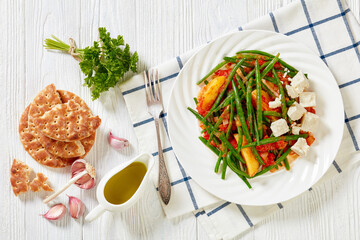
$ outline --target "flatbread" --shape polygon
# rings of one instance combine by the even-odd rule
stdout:
[[[97,116],[93,116],[91,112],[88,109],[84,108],[73,100],[71,100],[66,103],[56,105],[46,112],[41,116],[36,118],[33,120],[38,129],[45,135],[53,139],[60,141],[77,141],[90,136],[95,133],[101,122],[101,119]]]
[[[36,192],[41,191],[39,190],[49,191],[53,191],[53,190],[48,184],[48,178],[42,173],[37,173],[36,176],[37,177],[33,179],[29,185],[31,191]]]
[[[87,152],[84,148],[82,142],[78,141],[72,142],[68,142],[58,141],[50,138],[38,131],[37,126],[30,119],[29,125],[30,131],[37,139],[40,143],[47,151],[53,155],[63,158],[77,158],[75,157],[83,158],[90,149],[89,148]],[[31,119],[41,116],[47,111],[57,104],[63,103],[63,99],[64,100],[68,101],[67,98],[73,98],[84,106],[88,108],[84,101],[79,97],[69,92],[61,90],[60,91],[56,90],[54,84],[49,85],[37,95],[31,105],[32,112],[29,117]],[[83,141],[89,146],[88,140]],[[49,99],[45,101],[44,99]]]
[[[43,147],[39,141],[40,136],[34,136],[30,130],[28,123],[28,116],[30,108],[30,104],[25,110],[22,115],[20,119],[19,127],[19,131],[20,139],[25,149],[30,155],[36,161],[43,165],[55,168],[60,168],[68,166],[72,164],[77,158],[63,158],[55,156],[50,153]]]
[[[13,191],[15,195],[16,196],[17,196],[28,191],[29,177],[31,170],[26,164],[14,158],[10,172],[10,180]]]
[[[68,142],[58,141],[50,138],[43,134],[39,132],[38,131],[39,138],[40,136],[39,141],[44,148],[50,153],[57,156],[65,158],[70,158],[83,156],[86,153],[83,145],[80,141]]]
[[[67,103],[68,101],[73,100],[85,109],[91,112],[91,111],[87,105],[84,100],[75,94],[71,92],[63,90],[57,90],[61,98],[61,100],[63,103]],[[96,132],[88,137],[81,140],[79,141],[81,142],[83,146],[85,151],[85,155],[80,158],[84,158],[89,151],[90,151],[93,146],[95,142],[95,140]]]

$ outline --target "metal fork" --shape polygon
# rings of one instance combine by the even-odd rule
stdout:
[[[161,143],[159,128],[159,119],[160,115],[163,111],[162,97],[161,97],[159,76],[157,68],[156,70],[152,70],[152,73],[147,75],[144,71],[144,77],[146,97],[148,110],[149,113],[154,119],[157,135],[158,148],[159,164],[159,170],[158,187],[161,198],[165,205],[167,205],[170,199],[171,193],[171,187],[169,178],[166,166],[164,159],[163,154]]]

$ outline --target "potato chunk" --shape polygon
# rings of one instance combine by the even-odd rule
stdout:
[[[246,164],[249,176],[251,177],[255,175],[258,171],[259,167],[259,163],[252,152],[251,148],[243,148],[245,149],[241,149],[241,154]],[[246,139],[244,135],[243,138],[242,146],[248,144]],[[238,138],[239,138],[238,134],[234,134],[234,137],[238,143]]]
[[[201,115],[207,114],[205,113],[210,110],[216,99],[222,90],[224,85],[226,81],[226,77],[222,76],[219,76],[210,81],[207,85],[203,86],[198,96],[198,102],[197,109]]]

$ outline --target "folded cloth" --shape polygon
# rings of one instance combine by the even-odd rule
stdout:
[[[294,2],[263,17],[247,24],[234,31],[240,31],[248,29],[259,29],[279,32],[291,37],[311,48],[327,64],[337,81],[343,98],[345,109],[345,130],[339,153],[332,165],[321,181],[325,180],[341,172],[351,164],[351,159],[359,149],[358,141],[360,136],[360,106],[357,104],[360,100],[360,55],[359,51],[360,27],[358,23],[344,1],[338,0],[303,0]],[[164,151],[172,187],[172,193],[170,203],[163,207],[168,219],[192,212],[197,217],[212,239],[226,239],[231,238],[243,232],[262,220],[267,216],[287,206],[291,201],[270,206],[255,207],[235,204],[221,200],[199,187],[186,172],[174,154],[167,134],[167,115],[166,111],[172,88],[177,75],[186,62],[197,50],[194,50],[158,66],[162,85],[161,86],[165,110],[161,117],[163,125],[161,134]],[[158,155],[157,151],[156,134],[153,119],[147,112],[143,74],[138,74],[121,86],[122,93],[125,99],[138,140],[140,151],[151,152],[154,156]],[[154,182],[157,186],[157,166],[153,172]],[[310,191],[303,194],[311,194],[311,188]]]

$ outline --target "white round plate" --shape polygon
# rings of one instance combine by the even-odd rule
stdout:
[[[174,151],[182,165],[191,177],[203,188],[214,195],[222,199],[239,204],[260,206],[278,203],[292,198],[307,190],[321,178],[333,161],[338,150],[342,137],[343,132],[344,114],[342,98],[337,84],[329,69],[311,50],[289,37],[277,33],[265,31],[244,31],[234,33],[218,38],[201,49],[185,64],[174,85],[168,108],[168,118],[169,132]],[[204,76],[226,56],[233,56],[238,51],[246,49],[251,50],[261,50],[276,55],[279,51],[281,59],[298,69],[308,74],[311,90],[317,93],[317,114],[320,118],[319,128],[315,134],[316,140],[310,149],[307,156],[303,158],[299,158],[293,163],[290,172],[285,170],[264,174],[249,181],[253,189],[248,189],[241,179],[228,168],[226,175],[226,180],[222,180],[219,174],[214,173],[214,168],[217,158],[198,138],[201,134],[197,119],[187,110],[188,106],[196,108],[193,98],[197,96],[200,89],[195,83]]]

